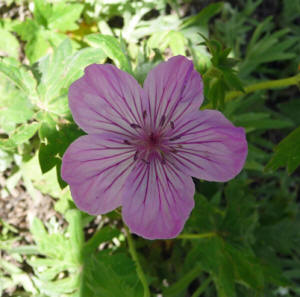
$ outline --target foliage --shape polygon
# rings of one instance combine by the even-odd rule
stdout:
[[[265,8],[263,0],[242,0],[234,7],[230,1],[218,2],[205,6],[206,1],[148,0],[135,1],[125,0],[45,1],[6,1],[6,7],[26,10],[26,18],[4,16],[0,21],[0,169],[6,182],[0,192],[0,196],[9,196],[20,183],[33,203],[41,194],[51,196],[57,216],[48,221],[32,218],[30,224],[31,242],[26,241],[18,227],[9,224],[2,218],[0,222],[0,271],[0,295],[13,292],[11,296],[59,297],[66,296],[132,297],[147,296],[138,266],[141,266],[152,296],[196,297],[275,296],[300,296],[299,284],[300,272],[299,251],[300,227],[299,204],[300,125],[299,116],[299,91],[291,85],[299,85],[298,69],[300,52],[298,17],[300,4],[292,0],[282,2],[278,12],[271,16],[261,15]],[[162,241],[149,241],[133,236],[134,246],[127,240],[118,211],[103,215],[95,227],[93,223],[95,218],[76,209],[67,186],[60,177],[61,158],[69,144],[83,133],[73,122],[68,105],[68,87],[82,75],[85,67],[92,63],[112,63],[133,75],[141,84],[150,69],[170,56],[180,54],[192,58],[195,66],[203,77],[205,88],[205,108],[219,108],[235,125],[244,127],[247,133],[249,151],[245,169],[236,179],[226,184],[196,181],[195,207],[181,235],[174,239]],[[279,167],[286,167],[288,173]],[[139,257],[132,254],[133,249]]]

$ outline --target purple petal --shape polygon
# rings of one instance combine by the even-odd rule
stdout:
[[[148,239],[163,239],[176,237],[181,231],[185,222],[194,206],[194,185],[191,177],[181,175],[173,165],[163,164],[159,161],[154,159],[148,165],[140,161],[129,176],[126,182],[122,202],[123,208],[122,212],[124,221],[129,227],[132,232]]]
[[[196,112],[187,116],[180,121],[175,123],[175,128],[169,136],[171,140],[170,143],[176,152],[169,156],[169,160],[175,164],[185,173],[200,179],[211,181],[225,182],[235,177],[242,169],[247,156],[247,143],[245,133],[243,128],[236,127],[219,112],[212,110],[205,110]]]
[[[105,135],[86,135],[79,138],[69,146],[63,157],[62,164],[62,178],[69,184],[74,201],[79,208],[84,211],[94,215],[108,212],[121,205],[121,200],[125,181],[132,169],[134,161],[133,158],[135,151],[129,146],[125,144],[122,139],[112,135],[107,134]]]
[[[160,64],[150,71],[144,83],[144,89],[149,101],[149,106],[148,108],[153,125],[156,127],[161,124],[163,118],[165,118],[165,123],[177,120],[185,114],[198,110],[203,100],[203,83],[200,75],[195,69],[194,71],[193,63],[183,56],[176,56],[165,62]]]
[[[132,76],[110,64],[99,65],[97,64],[92,64],[85,69],[85,73],[83,77],[76,81],[70,86],[69,93],[69,103],[72,114],[75,121],[85,132],[92,134],[97,134],[105,132],[116,132],[125,135],[131,135],[136,133],[131,124],[141,125],[142,120],[142,116],[144,109],[142,101],[144,97],[142,89],[137,82]]]

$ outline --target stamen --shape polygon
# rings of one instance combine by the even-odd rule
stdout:
[[[122,142],[124,142],[124,144],[131,145],[131,143],[127,140],[126,139]]]
[[[163,165],[167,163],[166,162],[165,155],[163,151],[160,151],[161,158],[161,162]]]
[[[174,129],[175,128],[174,123],[172,120],[170,123],[171,128]]]
[[[164,125],[166,118],[166,117],[164,114],[161,118],[160,123],[159,125],[162,126]]]
[[[137,128],[141,128],[141,126],[137,125],[139,124],[131,123],[130,126],[135,129]]]
[[[140,152],[136,151],[134,157],[134,161],[136,161],[138,157],[138,153]]]
[[[173,141],[174,141],[181,138],[181,135],[179,135],[174,137],[168,140]]]
[[[143,112],[143,119],[145,119],[147,115],[147,111],[145,109]]]

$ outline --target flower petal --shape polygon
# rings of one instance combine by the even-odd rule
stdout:
[[[219,112],[212,110],[205,110],[196,112],[175,123],[175,129],[169,132],[170,142],[175,153],[168,157],[169,161],[173,162],[185,173],[200,179],[211,181],[225,182],[235,177],[242,169],[247,156],[247,143],[245,133],[243,128],[236,127]]]
[[[62,177],[70,186],[72,196],[76,205],[82,210],[94,215],[108,212],[121,205],[121,201],[124,184],[126,179],[133,167],[133,163],[134,149],[122,142],[122,139],[119,139],[113,135],[105,134],[101,135],[88,135],[82,136],[72,143],[64,154],[62,162]]]
[[[156,127],[162,123],[162,118],[166,124],[179,119],[185,114],[193,111],[198,110],[203,100],[203,83],[200,75],[195,69],[194,71],[193,63],[183,56],[176,56],[165,62],[160,64],[150,71],[144,83],[144,89],[149,101],[149,107],[151,120],[154,126]]]
[[[126,182],[122,202],[123,208],[122,212],[124,221],[129,227],[132,232],[148,239],[163,239],[176,237],[181,231],[185,222],[194,206],[194,185],[191,177],[180,175],[176,168],[170,164],[163,164],[157,159],[153,159],[148,165],[140,161],[130,174]]]
[[[129,135],[136,133],[135,129],[129,125],[134,124],[141,125],[143,110],[142,101],[144,97],[142,89],[134,78],[129,74],[109,64],[100,65],[96,64],[92,64],[86,68],[84,76],[72,84],[69,89],[69,103],[72,114],[75,121],[85,132],[92,134],[97,134],[105,132],[116,132],[120,134]]]

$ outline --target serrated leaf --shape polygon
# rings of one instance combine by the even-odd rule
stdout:
[[[108,35],[96,34],[91,34],[86,36],[85,36],[84,40],[90,45],[94,47],[97,47],[103,50],[106,55],[113,60],[118,67],[130,73],[132,73],[131,64],[130,64],[128,59],[122,50],[121,47],[120,43],[113,37]]]
[[[189,17],[185,20],[182,23],[180,27],[182,29],[187,28],[191,26],[196,26],[201,27],[206,26],[209,20],[215,15],[220,12],[224,4],[223,2],[217,2],[219,3],[214,3],[209,5],[200,11],[197,15]]]
[[[48,19],[51,15],[52,13],[51,4],[46,2],[47,1],[39,0],[34,0],[34,12],[33,12],[35,20],[41,25],[45,26],[45,28],[48,24]]]
[[[60,30],[60,31],[64,32],[68,30],[74,30],[78,28],[78,26],[76,22],[79,18],[83,9],[83,5],[78,3],[74,4],[69,2],[67,6],[64,2],[62,2],[57,4],[53,5],[51,16],[47,19],[48,25],[49,28],[53,30],[54,29]]]
[[[64,70],[66,59],[67,57],[71,56],[72,52],[72,45],[69,39],[65,39],[54,52],[52,55],[49,55],[42,59],[39,64],[39,69],[42,75],[40,85],[39,83],[38,90],[42,102],[47,103],[53,98],[58,97],[60,93],[60,89],[59,85],[63,83],[61,82],[62,78],[62,74]]]
[[[48,257],[49,265],[51,265],[52,259],[61,261],[68,264],[71,268],[78,265],[78,259],[74,259],[72,253],[69,253],[70,250],[72,250],[72,245],[69,239],[65,235],[62,231],[56,230],[55,232],[49,233],[46,230],[43,223],[39,219],[35,217],[32,222],[30,230],[37,245],[39,249],[40,254],[44,255],[44,256]]]
[[[32,37],[27,43],[25,47],[25,52],[31,64],[35,63],[36,62],[47,53],[47,51],[50,47],[51,46],[49,42],[45,37],[45,31],[41,29],[39,29],[35,31],[35,32],[32,36]]]
[[[30,19],[26,19],[25,21],[19,24],[16,24],[13,28],[16,33],[19,34],[22,40],[27,41],[31,40],[35,33],[35,32],[39,30],[39,26],[37,22],[34,20]]]
[[[134,265],[130,258],[123,254],[108,255],[104,252],[100,252],[97,256],[93,255],[86,259],[83,271],[83,278],[81,291],[84,296],[97,297],[143,297],[143,290],[137,277]]]
[[[286,166],[289,174],[292,174],[300,164],[300,127],[299,127],[293,131],[276,146],[274,155],[267,165],[265,170],[276,170],[280,167]]]
[[[107,56],[100,49],[88,48],[83,49],[72,54],[72,45],[70,40],[66,39],[55,49],[54,53],[40,60],[39,69],[42,74],[41,82],[38,87],[38,91],[41,99],[41,106],[50,113],[57,115],[62,116],[69,112],[67,97],[68,88],[73,81],[80,77],[83,73],[84,67],[92,63],[98,63],[104,60]]]
[[[33,123],[29,124],[25,124],[21,126],[16,130],[15,130],[13,134],[11,134],[10,139],[12,141],[17,145],[19,145],[25,142],[35,135],[34,134],[37,132],[37,131],[40,125],[39,123]]]
[[[27,94],[31,94],[34,95],[35,93],[36,82],[31,73],[25,70],[24,68],[20,67],[16,67],[12,65],[9,65],[3,62],[0,62],[0,73],[1,73],[12,82],[19,88]]]

